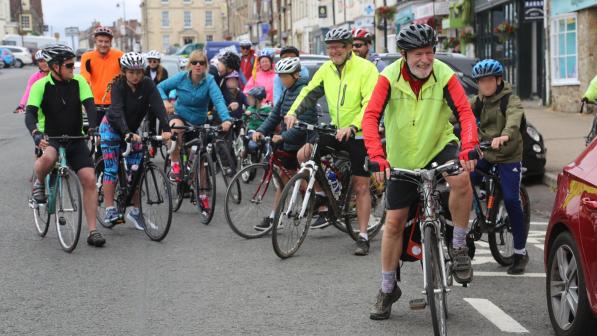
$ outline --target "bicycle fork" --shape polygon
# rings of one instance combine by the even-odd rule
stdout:
[[[315,178],[316,168],[309,166],[302,168],[302,170],[298,172],[301,173],[308,169],[309,173],[309,182],[306,189],[305,193],[305,197],[302,203],[300,212],[298,217],[299,219],[304,217],[308,207],[308,203],[310,199],[314,186],[315,182]],[[293,190],[290,201],[286,210],[283,214],[288,215],[292,212],[292,206],[295,202],[300,192],[301,184],[297,183],[293,186]]]

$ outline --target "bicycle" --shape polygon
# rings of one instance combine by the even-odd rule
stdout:
[[[597,135],[597,112],[593,118],[593,120],[591,128],[589,132],[585,138],[585,146],[588,146]],[[583,99],[579,113],[582,114],[584,109],[586,103],[587,104],[596,105],[596,102],[593,102],[585,101]]]
[[[321,158],[320,148],[316,142],[312,149],[310,159],[302,164],[299,170],[284,187],[279,203],[275,211],[272,233],[272,242],[275,253],[281,258],[287,258],[296,253],[306,237],[312,217],[315,205],[315,197],[314,184],[318,184],[327,197],[329,212],[329,221],[338,229],[349,234],[352,239],[356,239],[359,235],[353,231],[351,222],[356,216],[352,194],[350,161],[347,154],[341,152]],[[321,136],[335,136],[337,129],[326,125],[319,126],[297,121],[295,127],[304,130],[317,132]],[[385,208],[381,217],[369,225],[367,230],[370,240],[380,231],[385,217]],[[327,176],[330,170],[337,176],[337,183],[340,183],[340,191],[332,191],[331,185],[336,181],[330,181]]]
[[[233,124],[233,127],[238,134],[234,139],[232,144],[233,146],[233,153],[236,158],[239,169],[242,169],[252,164],[259,163],[263,155],[261,149],[251,154],[248,149],[248,143],[250,140],[249,135],[250,137],[251,132],[247,132],[245,127],[247,118],[246,116]],[[250,170],[246,170],[241,180],[245,183],[249,182],[255,178],[255,172]],[[257,112],[256,117],[263,122],[267,118],[262,118]]]
[[[164,173],[150,160],[148,145],[151,141],[162,141],[162,136],[149,136],[145,134],[141,137],[142,151],[142,158],[138,167],[133,166],[128,167],[125,158],[132,152],[132,142],[130,138],[125,139],[126,149],[120,156],[118,173],[115,192],[115,203],[119,216],[118,220],[106,223],[104,220],[106,209],[104,202],[103,180],[104,170],[103,158],[96,161],[95,167],[96,171],[96,184],[98,191],[98,202],[97,221],[103,226],[110,229],[116,225],[124,223],[124,214],[128,206],[132,205],[135,197],[140,197],[139,210],[145,221],[144,231],[149,238],[154,241],[162,241],[169,232],[172,216],[172,200],[170,184]],[[174,139],[170,152],[175,148],[176,143]]]
[[[424,288],[423,293],[427,299],[420,303],[418,299],[411,301],[411,309],[421,309],[429,305],[431,312],[434,335],[447,335],[446,321],[448,316],[447,303],[447,295],[450,291],[449,287],[454,283],[451,272],[452,260],[447,248],[449,240],[446,234],[448,225],[441,212],[442,208],[440,204],[440,194],[438,190],[438,185],[444,174],[450,175],[458,173],[461,168],[459,162],[450,161],[442,165],[432,164],[432,169],[422,169],[410,170],[391,167],[390,180],[403,180],[417,184],[421,200],[417,204],[417,214],[412,225],[419,225],[422,235],[421,239],[422,251],[423,284]],[[368,170],[374,172],[379,171],[379,166],[375,163],[365,163]]]
[[[69,141],[82,140],[87,140],[88,136],[51,136],[46,138],[49,140],[55,140],[59,143],[58,154],[58,159],[52,171],[46,176],[45,183],[46,203],[39,203],[34,200],[32,196],[29,199],[29,206],[33,211],[35,225],[38,233],[41,237],[45,237],[47,233],[52,215],[55,215],[55,223],[61,248],[66,252],[72,252],[77,246],[80,235],[83,209],[80,185],[77,176],[73,170],[68,167],[66,156],[66,145]],[[36,183],[34,178],[32,183]]]
[[[282,164],[282,159],[289,159],[294,156],[278,149],[281,144],[273,144],[271,137],[265,137],[262,142],[264,161],[260,163],[255,163],[244,167],[236,173],[227,189],[225,201],[225,213],[227,221],[233,232],[246,239],[257,238],[267,234],[272,230],[259,231],[254,228],[258,221],[269,216],[275,205],[276,196],[281,190],[284,184],[280,175],[289,180],[293,174]],[[230,191],[239,179],[246,181],[242,186],[237,200]],[[249,175],[253,177],[249,179],[244,179]],[[273,188],[270,187],[273,180]],[[268,193],[269,189],[274,191]]]

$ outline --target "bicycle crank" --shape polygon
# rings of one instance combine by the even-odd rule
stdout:
[[[409,301],[409,306],[411,310],[424,310],[427,304],[426,300],[425,298],[421,298],[419,299],[414,299]]]

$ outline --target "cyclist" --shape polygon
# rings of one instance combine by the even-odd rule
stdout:
[[[508,274],[522,274],[529,260],[528,254],[525,248],[526,240],[523,211],[520,196],[520,187],[522,172],[523,139],[520,130],[521,121],[524,115],[524,111],[518,96],[514,95],[511,84],[503,79],[504,70],[501,63],[492,59],[487,59],[479,62],[473,67],[472,76],[478,83],[479,89],[479,94],[471,100],[475,114],[479,121],[479,138],[484,141],[491,141],[492,150],[484,152],[484,158],[477,163],[477,169],[487,172],[493,164],[497,167],[500,178],[501,189],[505,206],[512,226],[512,232],[514,240],[514,262],[507,270]],[[502,99],[508,99],[507,110],[502,114],[501,105]],[[480,175],[472,173],[473,183],[480,183]]]
[[[99,107],[97,115],[97,124],[99,124],[111,102],[109,89],[107,87],[114,77],[120,73],[119,62],[119,58],[123,55],[122,51],[112,48],[113,33],[109,27],[99,26],[94,30],[95,50],[89,51],[83,54],[81,58],[81,74],[87,81],[91,87],[94,97],[95,104]]]
[[[379,72],[383,71],[386,66],[385,62],[381,58],[377,53],[371,52],[371,48],[372,40],[373,36],[366,30],[362,28],[353,28],[352,33],[354,43],[352,44],[354,53],[360,57],[367,59],[375,64]]]
[[[371,202],[369,185],[370,175],[364,168],[366,151],[361,134],[361,123],[364,110],[368,103],[378,77],[378,71],[372,63],[355,55],[352,51],[353,40],[350,31],[344,28],[334,28],[327,33],[324,39],[330,60],[324,63],[314,75],[308,85],[304,87],[285,117],[285,122],[288,128],[292,127],[298,115],[314,108],[318,99],[325,94],[329,109],[332,124],[338,128],[336,138],[322,136],[318,142],[324,153],[330,148],[347,151],[350,155],[352,171],[352,180],[357,200],[357,215],[360,233],[356,243],[355,255],[367,255],[369,250],[369,243],[367,230],[371,209]],[[306,144],[298,153],[298,162],[304,162],[311,156],[312,144]],[[321,204],[322,191],[318,191],[320,195],[319,199]],[[321,219],[326,216],[320,214]]]
[[[308,84],[308,77],[303,77],[302,74],[300,60],[298,57],[291,57],[282,59],[276,63],[276,72],[285,88],[282,94],[282,98],[276,105],[273,111],[261,125],[253,135],[253,141],[257,141],[264,135],[271,135],[279,124],[280,125],[284,117],[301,91]],[[306,143],[306,136],[305,132],[292,128],[288,129],[282,122],[282,130],[281,134],[273,136],[272,140],[275,144],[283,140],[283,150],[291,154],[293,159],[282,159],[283,167],[290,171],[296,171],[299,166],[296,156],[298,149]],[[268,217],[264,218],[262,222],[255,227],[256,230],[261,231],[269,229],[273,222],[275,210],[281,195],[282,185],[276,189],[276,193],[272,211]],[[316,109],[312,108],[307,110],[299,116],[299,120],[307,123],[314,124],[318,122],[318,117]],[[283,184],[287,183],[287,178],[286,174],[280,174]]]
[[[146,56],[148,65],[145,70],[145,76],[149,77],[153,80],[156,85],[168,78],[168,73],[166,69],[160,64],[161,60],[161,53],[155,50],[150,50]]]
[[[167,111],[170,115],[170,126],[182,126],[186,124],[201,125],[207,122],[208,105],[212,101],[223,122],[221,124],[224,132],[228,131],[231,125],[230,117],[223,97],[212,75],[207,72],[207,59],[202,51],[196,50],[191,53],[189,57],[190,71],[183,72],[179,73],[163,82],[158,85],[158,89]],[[180,171],[179,156],[180,152],[178,147],[171,155],[171,170],[172,174],[171,178],[176,181],[180,181]],[[168,94],[173,90],[177,90],[177,98],[174,105],[169,101]],[[182,130],[175,130],[181,140],[183,132]],[[177,146],[180,147],[181,141],[177,141]]]
[[[24,113],[25,106],[26,106],[30,91],[32,85],[38,80],[48,75],[49,71],[49,68],[43,56],[41,48],[35,53],[34,57],[37,63],[39,69],[40,70],[30,76],[24,93],[17,108],[15,109],[14,113]]]
[[[256,62],[255,52],[252,48],[252,43],[248,40],[241,40],[240,43],[241,55],[240,70],[243,74],[244,78],[247,80],[253,77],[253,71],[255,67],[255,60]],[[242,83],[245,84],[247,83]]]
[[[247,92],[247,97],[249,105],[245,113],[247,125],[247,135],[250,136],[261,126],[263,122],[270,114],[271,110],[271,106],[265,103],[266,95],[266,89],[262,86],[256,86]],[[248,144],[248,151],[252,153],[256,152],[258,147],[256,140],[250,140]],[[243,152],[243,156],[247,155]]]
[[[240,83],[240,87],[242,88],[246,81],[243,77],[241,69],[241,60],[239,56],[235,53],[231,51],[227,51],[213,58],[212,59],[216,66],[217,74],[213,74],[216,79],[221,91],[224,92],[226,88],[226,77],[232,73],[237,72]]]
[[[449,205],[455,227],[451,254],[454,261],[454,279],[461,284],[472,281],[472,266],[465,243],[472,200],[472,191],[468,172],[475,168],[475,160],[469,160],[469,154],[478,143],[475,119],[463,88],[454,72],[445,64],[433,58],[437,39],[434,29],[427,25],[414,24],[403,28],[397,36],[397,46],[403,57],[385,68],[380,77],[365,112],[363,123],[364,136],[370,160],[377,163],[381,169],[375,176],[380,183],[388,176],[390,167],[412,169],[427,167],[434,162],[440,164],[459,159],[466,171],[454,176],[445,176],[451,188]],[[407,181],[389,181],[386,186],[386,219],[381,248],[382,282],[376,303],[371,310],[370,319],[389,319],[392,304],[401,297],[401,291],[396,282],[396,271],[403,244],[403,233],[410,206],[418,200],[417,186]],[[462,126],[462,143],[459,150],[458,142],[449,119],[453,112],[457,114]],[[387,160],[383,149],[378,129],[380,117],[385,110],[385,116]]]
[[[597,76],[595,76],[591,81],[585,93],[581,99],[581,101],[588,102],[595,102],[596,99],[597,101]]]
[[[257,61],[258,59],[258,67],[257,71],[254,76],[250,78],[244,88],[244,92],[247,93],[251,89],[256,86],[261,86],[265,87],[267,93],[266,100],[267,103],[272,104],[273,100],[273,89],[275,73],[273,69],[273,59],[275,53],[273,49],[269,48],[264,49],[259,51]]]
[[[248,105],[247,98],[240,88],[241,82],[239,76],[239,72],[233,71],[224,77],[225,83],[225,87],[222,93],[226,103],[230,111],[231,116],[236,119],[240,119],[244,112],[244,107]]]
[[[114,79],[111,84],[112,103],[101,123],[99,128],[100,132],[104,166],[103,186],[104,190],[104,201],[106,208],[104,222],[108,224],[119,219],[120,215],[114,205],[114,195],[118,174],[120,152],[123,139],[127,138],[133,140],[133,150],[125,159],[129,168],[140,164],[142,156],[140,136],[135,133],[146,114],[151,113],[159,119],[164,129],[162,135],[166,141],[170,138],[170,130],[164,106],[159,93],[150,77],[144,76],[145,62],[141,54],[134,52],[130,52],[123,55],[120,60],[121,74]],[[133,207],[126,217],[133,222],[137,230],[143,230],[145,226],[144,219],[139,210],[139,200],[138,195],[133,201]]]
[[[273,105],[275,106],[278,102],[281,97],[283,92],[287,88],[283,84],[280,78],[280,74],[276,72],[276,75],[274,79],[273,96]],[[296,47],[292,46],[286,46],[280,49],[280,60],[287,58],[294,57],[299,57],[300,52]],[[308,80],[310,74],[306,67],[300,67],[300,77]]]
[[[45,136],[60,136],[64,135],[81,136],[83,127],[82,110],[83,104],[90,123],[89,134],[93,135],[96,125],[96,111],[90,87],[82,76],[74,74],[75,53],[67,46],[58,44],[43,49],[43,56],[50,69],[50,73],[45,77],[39,80],[32,86],[27,104],[25,123],[33,138],[36,145],[45,151],[35,164],[35,171],[37,178],[33,187],[32,195],[36,202],[42,203],[46,201],[44,181],[46,176],[54,166],[58,158],[59,143],[45,140]],[[96,247],[104,246],[105,240],[96,229],[97,196],[94,167],[87,144],[83,139],[69,142],[66,148],[66,153],[68,164],[78,175],[83,191],[83,204],[89,232],[87,243]]]

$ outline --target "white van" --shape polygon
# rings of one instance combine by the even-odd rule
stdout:
[[[33,62],[32,57],[30,52],[27,48],[23,47],[16,46],[10,45],[0,45],[0,48],[6,48],[10,50],[13,54],[15,57],[15,67],[21,68],[25,65],[29,65],[34,63]]]

